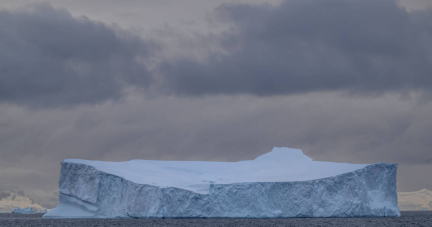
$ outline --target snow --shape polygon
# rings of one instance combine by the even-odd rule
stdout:
[[[31,207],[34,211],[38,210],[43,209],[43,207],[33,200],[25,195],[21,192],[18,193],[13,191],[7,190],[5,191],[0,191],[0,210],[1,212],[10,213],[13,209],[18,208]]]
[[[62,164],[60,180],[60,205],[43,216],[45,217],[60,218],[66,217],[85,218],[135,218],[224,217],[335,217],[358,216],[400,216],[396,194],[396,174],[397,164],[387,164],[383,163],[371,165],[361,164],[337,163],[314,161],[298,149],[282,148],[275,148],[270,152],[260,156],[253,160],[234,162],[175,161],[133,160],[125,162],[108,162],[72,159],[66,159]]]
[[[432,210],[432,191],[429,190],[424,188],[418,191],[408,192],[399,192],[398,194],[398,198],[399,206],[401,210],[409,211],[420,210]]]
[[[176,187],[192,191],[197,193],[208,194],[208,188],[211,183],[218,184],[227,184],[247,182],[273,182],[302,181],[323,178],[345,173],[364,168],[366,164],[358,164],[336,163],[314,161],[303,153],[300,149],[280,148],[275,148],[270,152],[260,156],[254,160],[235,162],[182,161],[162,161],[140,160],[133,160],[125,162],[107,162],[72,159],[66,159],[65,162],[74,163],[78,163],[92,166],[101,171],[118,176],[139,184],[146,184],[164,188],[169,187]]]
[[[37,213],[46,213],[49,211],[45,208],[44,208],[37,210],[36,214]]]

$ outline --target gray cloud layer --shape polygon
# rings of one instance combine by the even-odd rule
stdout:
[[[214,20],[232,26],[227,31],[202,39],[203,34],[189,40],[187,45],[193,45],[194,41],[202,47],[206,41],[210,47],[217,44],[222,50],[209,49],[209,54],[198,61],[188,56],[172,59],[158,57],[157,72],[148,69],[147,65],[164,47],[157,44],[157,35],[152,36],[154,41],[146,40],[128,31],[83,17],[73,17],[66,10],[54,9],[48,4],[38,4],[12,11],[2,10],[0,28],[2,34],[0,48],[0,101],[35,106],[58,106],[95,103],[120,98],[125,87],[135,86],[143,90],[154,87],[157,92],[197,96],[210,94],[241,94],[264,95],[290,94],[320,91],[346,91],[355,93],[378,94],[389,92],[430,91],[432,84],[432,42],[430,42],[432,21],[432,10],[406,12],[404,8],[399,8],[394,0],[373,1],[335,0],[289,0],[275,6],[258,4],[224,4],[217,8],[212,15]],[[158,80],[160,74],[163,84],[153,82]]]
[[[432,186],[429,177],[432,166],[431,152],[432,102],[419,102],[419,96],[430,93],[432,76],[432,11],[405,11],[390,0],[375,1],[333,0],[290,0],[274,6],[266,5],[227,4],[217,7],[212,16],[217,22],[232,27],[222,33],[190,35],[179,38],[171,31],[150,34],[151,40],[146,40],[130,31],[82,17],[72,17],[66,10],[56,9],[47,4],[29,6],[18,10],[1,10],[0,15],[0,180],[2,185],[49,190],[55,189],[58,181],[59,163],[66,158],[75,158],[120,161],[133,159],[204,160],[234,161],[254,158],[276,146],[299,147],[316,160],[363,163],[386,162],[400,162],[398,190],[408,191]],[[344,92],[368,94],[367,96],[346,96]],[[150,97],[142,92],[148,89],[156,92]],[[180,55],[168,47],[176,46],[177,41]],[[161,39],[173,41],[166,47]],[[198,55],[187,51],[198,49]],[[402,98],[399,93],[409,94]]]
[[[39,4],[13,11],[0,10],[0,101],[35,106],[55,106],[92,103],[119,98],[124,84],[136,84],[143,88],[147,87],[152,79],[143,61],[147,59],[150,53],[156,46],[152,43],[145,41],[129,32],[111,27],[99,22],[95,22],[83,17],[78,18],[72,17],[68,11],[53,8],[48,4]]]
[[[204,61],[185,58],[163,63],[160,70],[166,77],[166,83],[173,92],[188,95],[219,94],[232,94],[245,93],[259,95],[290,94],[317,91],[331,91],[340,90],[354,92],[378,94],[389,91],[403,92],[411,90],[430,90],[432,86],[432,37],[432,11],[417,11],[409,13],[404,9],[397,6],[395,0],[359,0],[289,0],[277,6],[237,4],[225,4],[215,10],[215,18],[231,25],[231,29],[219,36],[219,41],[225,52],[213,51]]]
[[[432,103],[424,104],[387,95],[375,98],[345,98],[339,94],[325,93],[317,93],[305,95],[279,96],[261,98],[252,96],[218,96],[199,99],[193,98],[165,98],[147,99],[136,93],[132,93],[122,102],[106,102],[100,105],[78,107],[71,109],[43,109],[35,110],[17,106],[0,105],[0,181],[3,185],[12,184],[35,188],[50,189],[57,187],[60,162],[67,158],[74,158],[119,161],[135,159],[190,160],[203,160],[234,161],[252,159],[270,150],[275,146],[285,146],[299,148],[316,160],[360,163],[393,162],[401,163],[400,176],[416,176],[415,180],[411,179],[399,178],[398,182],[399,190],[412,190],[432,186],[429,172],[432,168],[431,144],[430,137]],[[409,172],[413,165],[415,170]]]

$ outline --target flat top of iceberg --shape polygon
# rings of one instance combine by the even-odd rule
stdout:
[[[329,177],[349,172],[363,168],[369,164],[360,164],[338,163],[314,161],[303,153],[300,149],[282,148],[275,147],[271,152],[262,155],[253,160],[234,162],[187,161],[165,161],[143,160],[134,160],[123,162],[112,162],[96,161],[73,159],[67,159],[63,162],[86,164],[92,166],[101,171],[111,174],[116,175],[139,184],[147,184],[162,187],[174,187],[181,188],[199,193],[208,193],[210,184],[225,184],[249,182],[273,182],[304,181]]]

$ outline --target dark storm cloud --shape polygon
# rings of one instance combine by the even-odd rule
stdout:
[[[118,98],[124,85],[133,84],[145,88],[150,84],[152,80],[148,70],[143,63],[156,46],[126,31],[83,17],[75,18],[68,11],[54,8],[48,4],[35,4],[14,11],[0,10],[0,102],[16,103],[34,106],[59,106],[86,103],[91,103]]]
[[[182,58],[161,64],[160,71],[165,77],[166,86],[175,93],[189,95],[246,93],[257,95],[289,94],[316,91],[345,91],[357,93],[380,94],[384,92],[405,92],[410,90],[429,91],[432,87],[432,11],[416,11],[409,13],[403,8],[397,7],[395,0],[288,0],[277,6],[238,4],[225,4],[217,8],[214,13],[216,19],[230,25],[231,29],[219,36],[219,41],[224,51],[212,51],[206,59],[195,60],[191,58]]]
[[[153,91],[161,91],[173,94],[198,96],[209,94],[246,94],[259,95],[292,94],[319,91],[346,91],[356,93],[379,94],[386,92],[429,91],[432,87],[432,43],[429,39],[432,35],[432,11],[408,11],[397,6],[395,0],[366,1],[344,0],[289,0],[275,6],[268,5],[224,4],[214,10],[213,17],[219,22],[232,27],[227,31],[207,36],[199,34],[196,39],[179,37],[174,33],[167,39],[187,43],[186,48],[202,50],[208,43],[210,53],[197,61],[193,53],[175,58],[165,58],[154,54],[156,50],[162,50],[166,53],[173,52],[171,44],[158,45],[121,28],[93,21],[85,17],[74,17],[66,10],[55,9],[48,4],[39,4],[12,11],[0,10],[0,101],[33,106],[47,106],[51,107],[95,103],[123,97],[124,88],[134,85],[143,91],[152,86]],[[157,74],[146,66],[148,62],[157,63]],[[153,40],[160,40],[157,33],[152,33]],[[162,88],[159,82],[157,78],[162,78]],[[213,48],[216,44],[223,50]]]

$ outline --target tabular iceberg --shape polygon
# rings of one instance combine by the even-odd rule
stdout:
[[[253,160],[235,162],[167,161],[133,160],[125,162],[109,162],[68,159],[62,162],[61,173],[59,182],[60,204],[42,217],[47,218],[275,218],[298,217],[359,217],[382,216],[401,216],[397,203],[396,180],[397,164],[388,164],[382,163],[369,165],[361,164],[336,163],[315,161],[303,154],[301,150],[286,148],[275,148],[270,152],[260,156]]]

